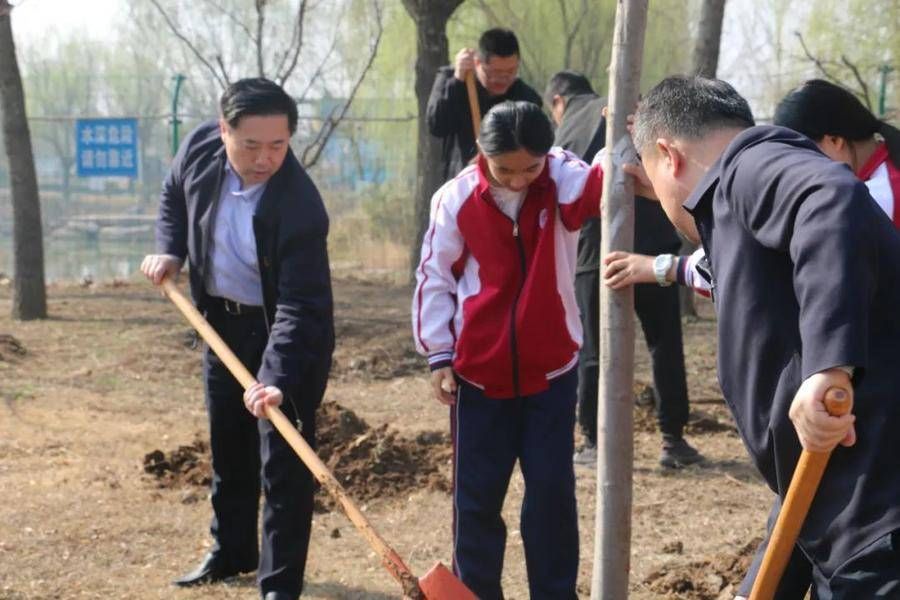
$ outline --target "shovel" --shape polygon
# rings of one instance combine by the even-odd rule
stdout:
[[[807,514],[831,454],[831,452],[811,452],[804,449],[799,459],[781,509],[771,534],[768,546],[750,594],[749,600],[772,600],[795,545],[799,533]],[[824,403],[829,414],[836,417],[846,415],[852,409],[850,392],[838,387],[832,387],[827,390]]]
[[[470,70],[465,74],[465,81],[474,135],[474,139],[477,140],[479,136],[481,124],[481,117],[474,72]]]
[[[404,597],[416,600],[477,600],[476,596],[442,564],[438,563],[418,581],[396,552],[381,538],[348,495],[342,486],[278,407],[266,407],[266,415],[323,487],[340,503],[349,519],[381,558],[383,566],[402,586]],[[247,389],[256,383],[255,379],[206,320],[173,282],[166,278],[161,283],[164,292],[177,307],[243,387]]]

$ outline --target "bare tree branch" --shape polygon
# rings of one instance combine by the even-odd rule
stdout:
[[[833,75],[826,67],[826,62],[813,55],[807,46],[800,31],[794,31],[796,37],[797,37],[807,59],[812,62],[819,70],[825,78],[836,83],[840,83],[840,79]]]
[[[837,62],[822,60],[812,54],[805,42],[801,33],[795,31],[794,33],[798,39],[806,57],[809,61],[813,62],[818,69],[826,79],[841,86],[849,89],[863,101],[868,109],[872,110],[872,103],[869,88],[856,65],[849,60],[846,55],[842,55],[841,59],[843,66],[850,70],[859,86],[858,89],[851,88],[845,84],[845,82],[825,67],[828,65],[836,67],[841,67]]]
[[[293,56],[290,65],[282,71],[284,64],[284,59],[276,72],[279,83],[283,85],[290,77],[297,66],[300,53],[303,46],[304,38],[304,25],[308,3],[307,0],[301,0],[299,7],[290,46],[284,55],[285,60],[291,53],[291,48],[293,48]]]
[[[862,93],[860,94],[865,103],[867,108],[871,111],[873,107],[869,92],[869,88],[862,76],[857,66],[849,60],[846,56],[842,54],[841,57],[842,62],[850,69],[859,85]]]
[[[199,50],[180,30],[166,11],[160,4],[158,0],[149,0],[159,12],[165,21],[170,30],[195,56],[209,71],[212,75],[223,88],[228,86],[228,78],[221,61],[221,56],[217,57],[220,67],[225,78],[224,80],[216,71],[214,67],[202,54]],[[7,0],[0,0],[5,3]],[[0,10],[2,10],[2,5],[0,5]]]
[[[308,81],[306,86],[299,96],[297,96],[298,101],[304,101],[314,85],[321,77],[327,64],[337,45],[338,39],[338,27],[336,25],[334,35],[332,38],[331,44],[323,59],[317,67],[313,74]],[[343,13],[342,11],[340,18],[336,19],[336,23],[340,23],[343,19]]]
[[[383,15],[383,7],[380,0],[372,0],[372,6],[376,15],[376,34],[370,46],[370,51],[367,61],[336,118],[333,110],[323,125],[324,134],[320,133],[317,137],[316,144],[307,146],[303,151],[302,160],[304,167],[308,168],[316,164],[332,134],[346,115],[357,94],[362,82],[374,63],[382,38],[384,30]]]
[[[586,19],[589,9],[587,0],[582,0],[579,15],[575,18],[574,26],[570,23],[569,18],[566,0],[559,0],[560,10],[562,17],[564,34],[565,38],[563,67],[567,69],[571,68],[572,56],[572,51],[580,29]]]
[[[255,7],[257,15],[256,34],[256,47],[258,71],[259,77],[265,77],[265,71],[263,47],[263,33],[265,18],[265,12],[267,0],[255,0]]]
[[[224,64],[223,59],[221,54],[217,54],[215,57],[217,63],[221,71],[224,82],[223,88],[230,85],[231,81],[226,68]]]
[[[245,23],[232,11],[230,11],[220,3],[213,0],[203,0],[209,5],[224,15],[242,30],[253,43],[256,44],[256,39],[253,33]]]
[[[330,109],[328,116],[322,120],[322,125],[313,140],[305,147],[301,156],[301,161],[304,166],[312,166],[317,160],[319,155],[323,150],[328,137],[330,137],[331,133],[335,126],[334,121],[334,116],[340,108],[337,104]],[[313,149],[317,150],[314,160],[308,162],[307,156]]]

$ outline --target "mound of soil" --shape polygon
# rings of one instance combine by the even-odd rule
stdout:
[[[412,438],[402,436],[385,425],[373,429],[352,411],[332,402],[325,402],[317,413],[317,453],[354,500],[362,503],[378,498],[393,497],[417,490],[450,491],[450,482],[445,474],[452,455],[451,444],[447,435],[439,432],[424,432]],[[170,489],[191,486],[208,486],[211,480],[208,443],[197,439],[192,445],[182,446],[168,453],[156,449],[144,457],[144,471],[154,477],[157,487]],[[335,508],[335,502],[323,491],[319,491],[316,502],[317,511],[327,511]]]
[[[385,425],[373,429],[352,411],[329,401],[323,404],[317,416],[318,454],[355,501],[364,502],[377,498],[391,497],[422,489],[449,492],[450,482],[445,474],[452,455],[452,449],[448,435],[438,432],[423,432],[413,438],[402,436]],[[317,509],[326,510],[334,509],[334,503],[328,495],[321,492],[317,499]]]
[[[186,486],[208,486],[211,482],[211,468],[208,443],[197,438],[191,445],[183,445],[168,453],[159,450],[155,450],[145,455],[143,462],[144,472],[154,476],[158,488],[178,488]]]
[[[676,600],[719,600],[723,598],[731,599],[752,561],[753,555],[762,538],[757,538],[752,540],[738,550],[736,554],[721,554],[710,559],[683,564],[667,564],[648,575],[644,581],[652,591],[667,599]]]
[[[7,334],[0,334],[0,361],[8,361],[14,357],[23,357],[27,352],[23,344],[18,339],[11,335]]]

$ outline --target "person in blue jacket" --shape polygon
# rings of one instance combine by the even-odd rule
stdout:
[[[326,242],[329,221],[317,189],[288,146],[298,120],[296,102],[276,83],[259,78],[240,80],[230,85],[221,96],[220,119],[201,124],[182,143],[163,186],[157,225],[157,253],[145,257],[141,269],[155,283],[175,277],[188,262],[192,296],[198,308],[260,383],[245,392],[217,356],[206,347],[202,364],[209,421],[213,476],[211,497],[213,546],[196,569],[174,582],[181,587],[212,583],[255,569],[264,600],[288,600],[300,596],[311,528],[314,484],[312,476],[264,415],[265,407],[280,405],[310,444],[315,445],[315,412],[324,394],[334,345],[333,306]],[[257,533],[260,486],[265,492],[261,553]]]
[[[801,448],[816,452],[835,450],[799,536],[796,546],[810,562],[815,599],[900,598],[900,479],[897,475],[900,416],[900,322],[895,311],[900,302],[900,236],[851,169],[826,157],[811,140],[791,130],[774,126],[756,126],[746,101],[726,82],[678,75],[661,81],[642,101],[635,116],[633,137],[648,177],[668,217],[685,236],[703,244],[718,321],[719,378],[723,393],[754,463],[777,496],[773,514],[787,491]],[[823,397],[832,386],[848,390],[854,398],[853,414],[831,417],[824,408]]]

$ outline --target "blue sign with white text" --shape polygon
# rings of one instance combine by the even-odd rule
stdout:
[[[101,119],[76,119],[77,176],[82,177],[97,177],[102,176],[138,178],[138,153],[137,149],[138,133],[137,118],[103,118]]]

